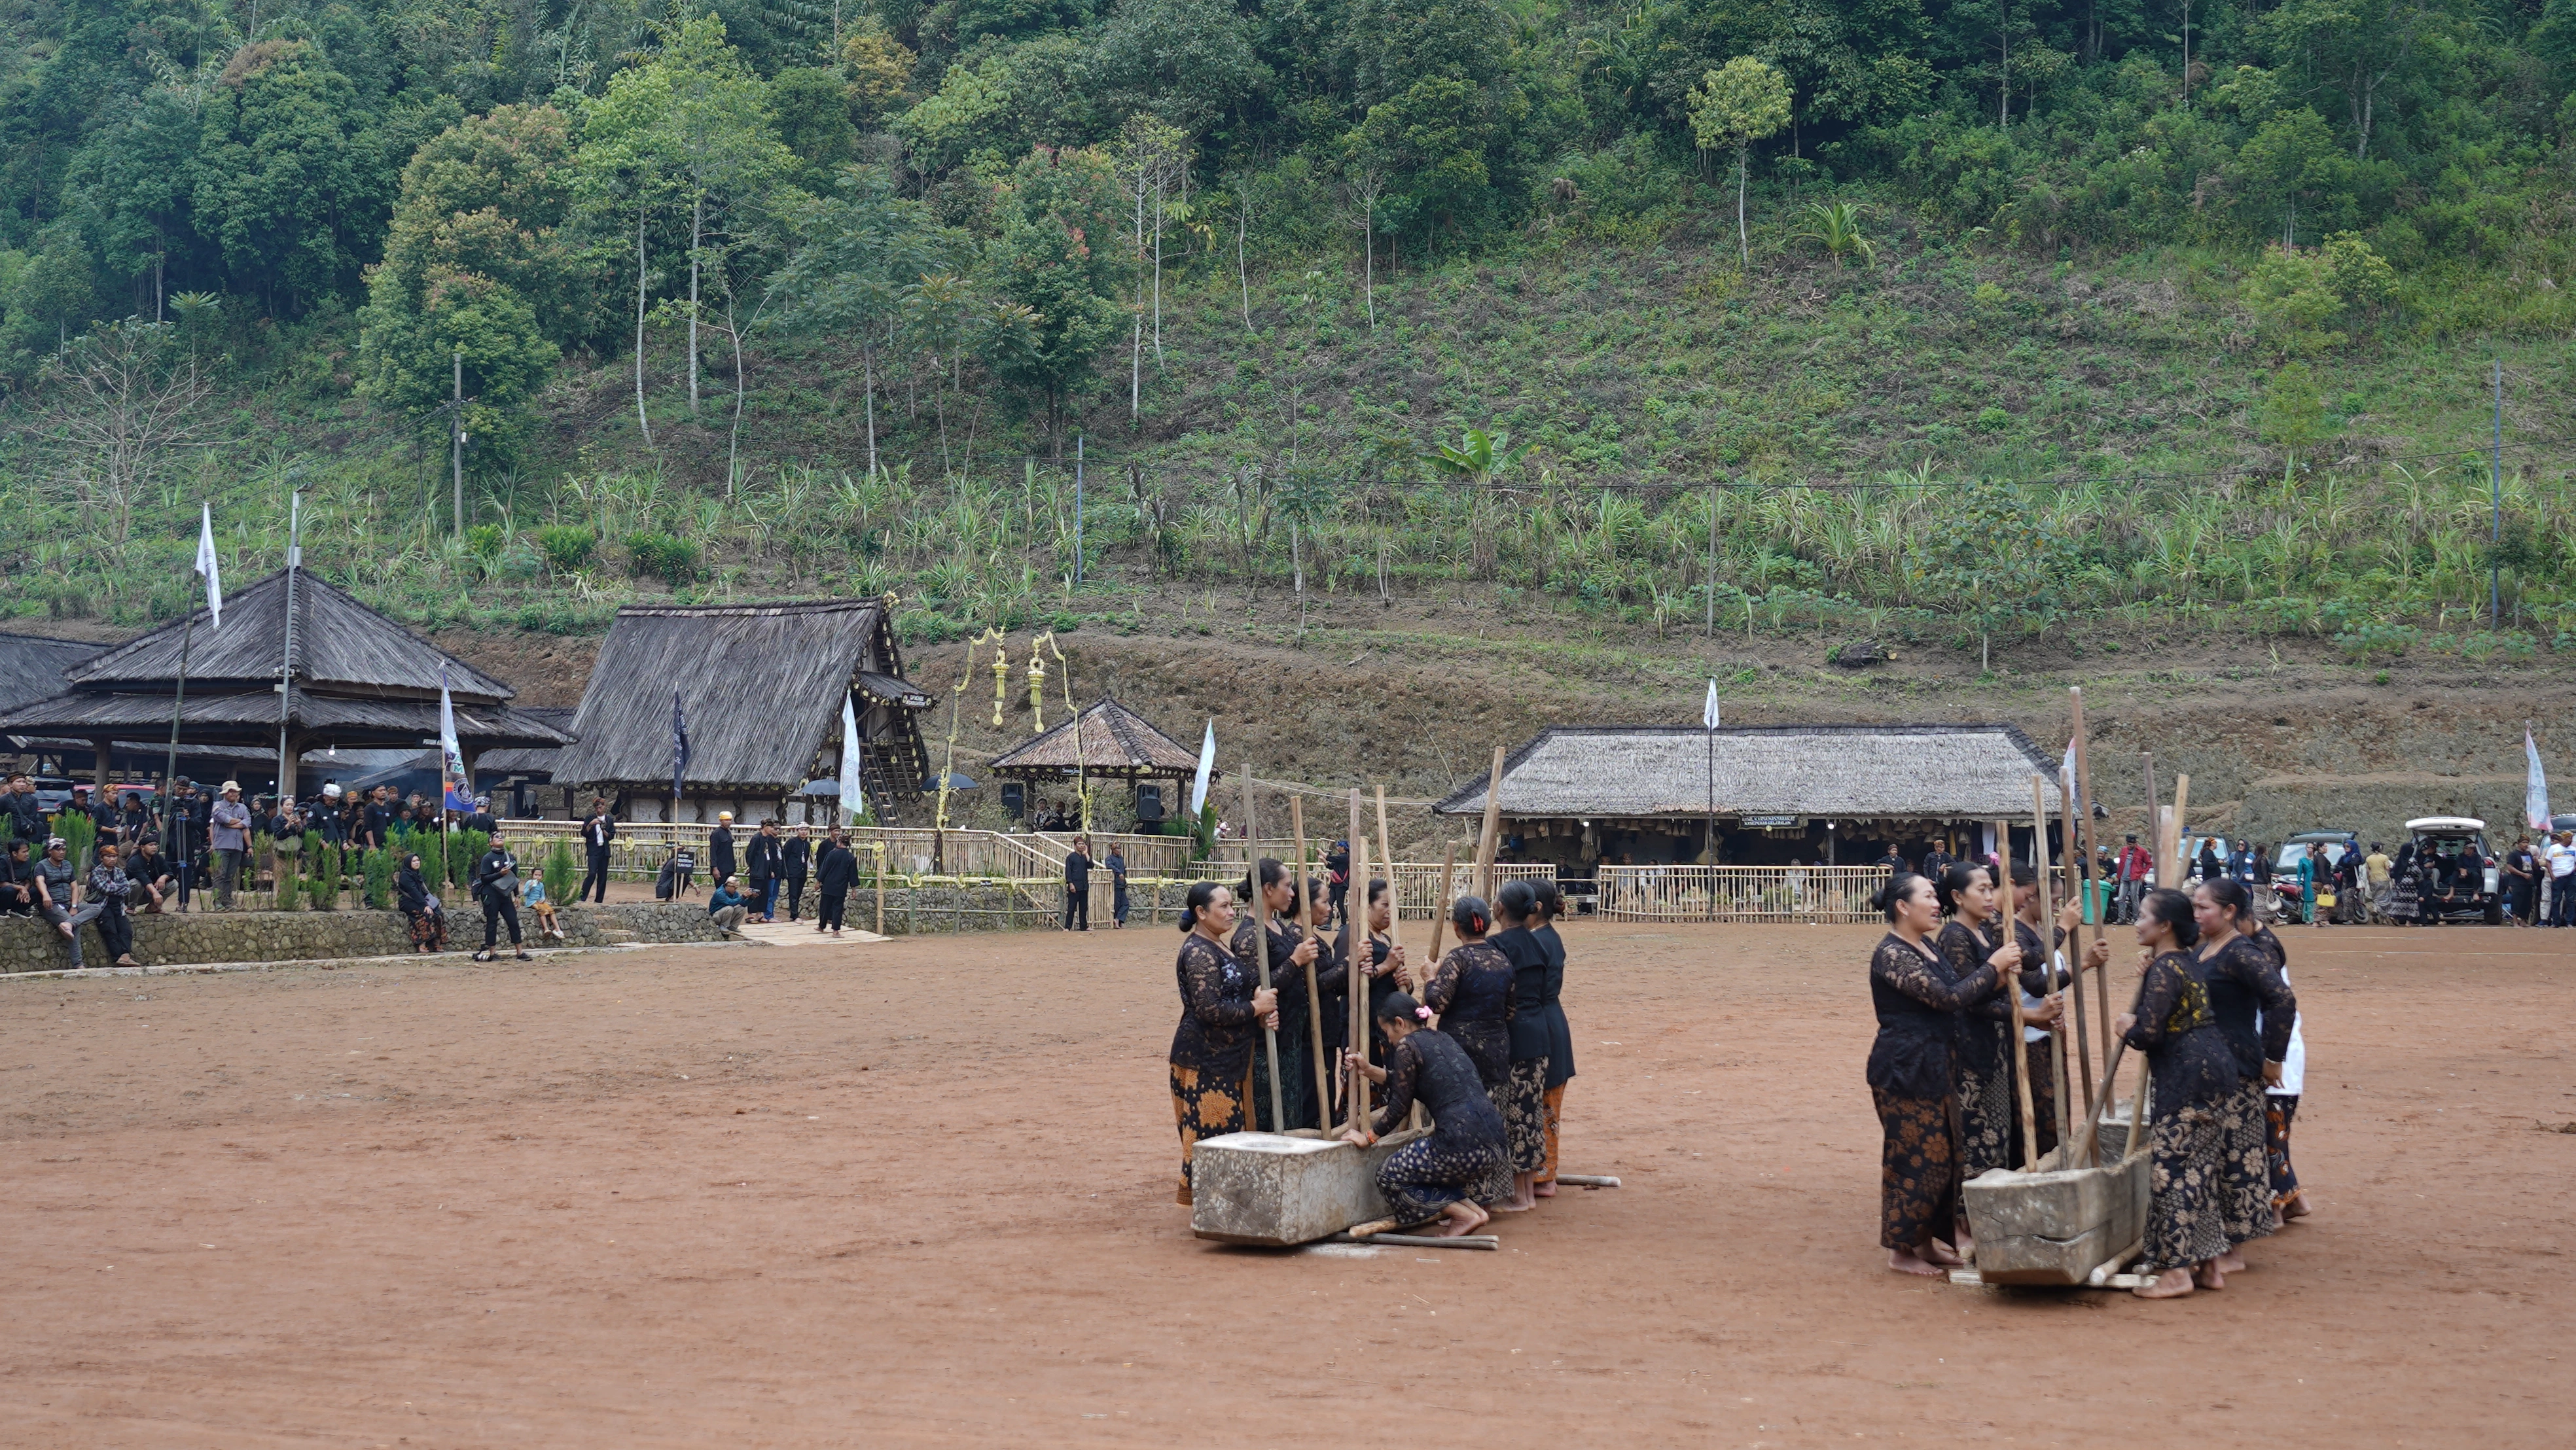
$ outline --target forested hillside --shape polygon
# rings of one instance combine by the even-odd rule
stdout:
[[[1802,630],[1935,640],[1986,658],[2064,620],[2314,636],[2362,663],[2431,652],[2510,664],[2576,644],[2568,280],[2576,268],[2576,0],[2388,0],[1549,4],[1541,0],[730,0],[707,8],[612,1],[28,0],[0,14],[0,469],[7,608],[130,628],[180,609],[201,501],[238,576],[282,559],[289,492],[302,489],[312,564],[410,620],[584,631],[626,597],[894,591],[916,641],[1026,624],[1204,630],[1240,619],[1245,588],[1310,611],[1456,597],[1477,620],[1552,631]]]

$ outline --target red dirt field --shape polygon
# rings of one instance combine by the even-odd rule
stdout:
[[[1504,1252],[1277,1253],[1201,1245],[1170,1201],[1176,1155],[1162,1060],[1175,1016],[1171,930],[939,939],[830,949],[664,948],[487,968],[456,964],[0,984],[7,1323],[0,1325],[0,1444],[16,1447],[1162,1446],[1336,1444],[2565,1446],[2576,1395],[2568,1198],[2576,1167],[2576,1120],[2576,939],[2505,929],[2291,931],[2311,1065],[2295,1153],[2318,1214],[2260,1245],[2225,1292],[2156,1305],[2105,1292],[1988,1292],[1891,1276],[1874,1244],[1877,1139],[1860,1070],[1869,1037],[1862,928],[1667,930],[1581,923],[1568,930],[1579,1075],[1569,1095],[1565,1171],[1621,1174],[1628,1184],[1497,1219]]]

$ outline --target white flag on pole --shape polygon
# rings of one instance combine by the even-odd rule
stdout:
[[[842,716],[842,737],[839,767],[840,802],[845,826],[854,823],[864,805],[864,793],[861,777],[862,757],[854,706],[845,689]]]
[[[439,742],[444,789],[443,807],[448,810],[469,813],[473,810],[471,782],[467,777],[456,727],[446,665],[442,663],[440,672],[441,686],[439,705]]]
[[[1703,727],[1713,731],[1721,726],[1721,710],[1716,680],[1712,677],[1708,682],[1703,712]]]
[[[2551,814],[2546,779],[2533,735],[2527,726],[2526,732],[2527,776],[2525,807],[2528,825],[2534,830],[2547,831],[2551,828]]]
[[[206,603],[212,627],[219,627],[222,601],[217,552],[211,525],[211,505],[202,504],[201,533],[194,570],[204,578],[206,590]]]
[[[1203,810],[1210,787],[1215,758],[1216,749],[1212,717],[1207,720],[1189,806],[1189,816],[1195,820]]]

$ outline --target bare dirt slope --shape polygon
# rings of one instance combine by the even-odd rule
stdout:
[[[1627,1179],[1500,1223],[1505,1251],[1288,1255],[1198,1244],[1170,1199],[1176,1157],[1162,1062],[1173,1019],[1169,932],[948,939],[863,948],[658,950],[498,966],[0,984],[0,1106],[11,1311],[0,1333],[0,1443],[23,1447],[1275,1445],[1303,1437],[1478,1445],[2034,1444],[2558,1446],[2576,1402],[2566,1189],[2576,1114],[2569,953],[2550,932],[2296,932],[2310,1066],[2297,1155],[2320,1213],[2265,1244],[2224,1293],[2159,1306],[2107,1294],[2000,1294],[1891,1277],[1874,1248],[1878,1138],[1859,1076],[1871,1028],[1857,983],[1870,931],[1578,927],[1571,933],[1579,1076],[1569,1097],[1568,1167]]]

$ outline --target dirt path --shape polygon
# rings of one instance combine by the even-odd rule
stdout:
[[[2156,1306],[2109,1294],[1999,1294],[1890,1277],[1874,1247],[1877,1136],[1859,1074],[1871,1028],[1858,982],[1868,931],[1649,930],[1586,924],[1569,933],[1580,1075],[1568,1098],[1567,1168],[1627,1179],[1500,1223],[1504,1253],[1267,1254],[1198,1244],[1170,1200],[1175,1154],[1161,1059],[1172,1025],[1171,932],[952,939],[809,951],[631,952],[487,969],[456,965],[135,981],[0,982],[7,1318],[0,1330],[0,1442],[13,1446],[341,1446],[1278,1445],[1294,1438],[1463,1445],[1978,1443],[2166,1445],[2563,1445],[2576,1400],[2568,1190],[2576,1178],[2576,1118],[2576,941],[2510,930],[2295,932],[2311,1065],[2296,1154],[2320,1213],[2252,1251],[2255,1268],[2221,1294]]]

